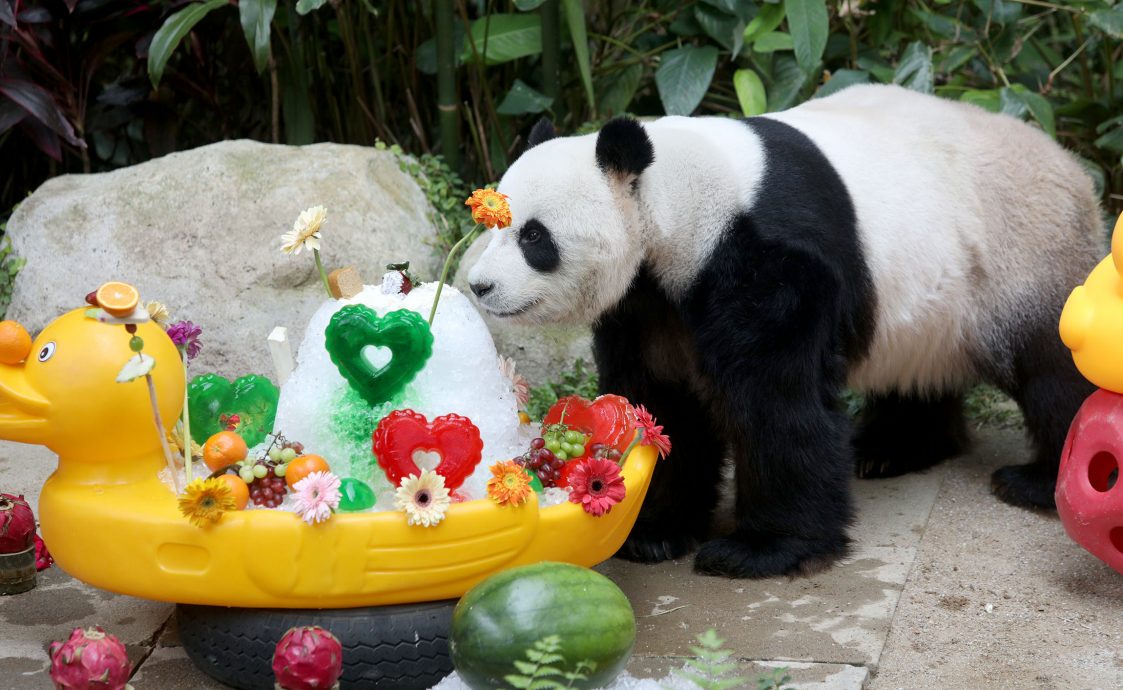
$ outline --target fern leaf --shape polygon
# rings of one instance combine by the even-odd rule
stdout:
[[[526,676],[512,674],[504,676],[504,681],[517,690],[526,690],[531,686],[532,679]]]

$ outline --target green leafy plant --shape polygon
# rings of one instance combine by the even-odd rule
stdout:
[[[25,260],[14,255],[9,238],[4,237],[0,245],[0,319],[4,316],[11,302],[16,276],[25,264]],[[6,224],[0,224],[0,236],[6,231]]]
[[[466,211],[465,201],[473,190],[445,161],[442,156],[431,154],[407,155],[400,146],[378,141],[374,146],[380,150],[388,150],[396,156],[401,171],[410,175],[422,190],[431,208],[431,220],[436,228],[441,252],[446,252],[476,226]]]
[[[533,419],[542,419],[551,406],[560,398],[570,395],[576,395],[589,399],[595,398],[598,393],[598,377],[595,368],[589,367],[581,357],[574,361],[573,367],[567,371],[562,372],[557,380],[547,382],[539,386],[531,387],[527,410],[527,414]]]
[[[774,669],[769,673],[759,676],[757,680],[757,690],[785,690],[784,684],[792,682],[792,677],[786,667],[783,667]]]
[[[1014,401],[1001,391],[989,385],[979,385],[966,394],[964,401],[965,417],[978,428],[985,427],[1008,429],[1016,429],[1024,427],[1024,420],[1020,410]]]
[[[675,672],[680,676],[692,682],[703,690],[728,690],[746,685],[748,679],[744,677],[734,677],[729,675],[739,667],[729,660],[733,653],[723,647],[725,641],[717,635],[715,630],[710,629],[696,636],[697,645],[690,647],[691,652],[698,658],[687,661],[685,670]]]
[[[856,0],[835,3],[807,0],[519,0],[412,2],[408,0],[204,0],[163,4],[77,3],[71,0],[36,5],[0,0],[0,158],[17,162],[0,188],[0,208],[9,207],[48,176],[61,172],[101,170],[217,140],[245,137],[301,144],[324,140],[371,145],[379,138],[419,157],[441,151],[450,171],[467,180],[497,180],[524,144],[521,137],[540,116],[551,116],[565,133],[616,115],[708,114],[746,116],[776,111],[862,83],[891,83],[1030,120],[1081,156],[1112,214],[1123,209],[1123,3],[1116,0]],[[440,241],[450,246],[458,232],[450,228]]]
[[[513,662],[518,673],[505,676],[504,680],[515,690],[565,690],[573,687],[574,682],[588,680],[587,672],[595,670],[595,664],[587,660],[575,663],[573,669],[569,671],[562,670],[567,660],[558,653],[561,647],[561,639],[556,635],[551,635],[536,641],[532,648],[525,650],[526,660],[517,660]]]

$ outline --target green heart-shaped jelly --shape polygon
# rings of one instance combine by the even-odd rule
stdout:
[[[191,380],[188,388],[191,437],[201,445],[212,435],[233,426],[250,448],[261,443],[272,430],[276,414],[280,390],[268,379],[257,375],[248,375],[239,378],[232,383],[219,375],[211,373],[198,376]],[[232,426],[228,420],[231,415],[237,415],[238,421]]]
[[[428,324],[423,317],[414,311],[403,309],[390,312],[381,318],[369,307],[357,304],[343,307],[333,315],[325,332],[325,345],[332,361],[354,390],[372,405],[381,404],[400,392],[424,366],[431,355],[433,338]],[[389,349],[390,360],[380,364],[378,348]]]

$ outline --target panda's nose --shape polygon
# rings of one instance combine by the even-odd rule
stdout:
[[[474,283],[476,282],[470,284],[470,288],[477,298],[481,298],[493,290],[494,287],[494,283]]]

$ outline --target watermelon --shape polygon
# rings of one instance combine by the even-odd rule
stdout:
[[[598,688],[609,684],[625,666],[635,641],[636,625],[633,610],[626,596],[611,580],[589,569],[567,563],[544,562],[501,571],[481,582],[462,597],[453,611],[450,634],[451,656],[458,675],[473,690],[490,690],[513,687],[504,677],[511,675],[526,675],[515,662],[528,662],[527,650],[534,650],[536,642],[555,635],[561,642],[557,652],[564,660],[549,665],[563,673],[575,670],[579,662],[588,661],[595,665],[592,671],[586,671],[587,680],[574,682],[571,687],[581,689]],[[568,680],[555,675],[564,687]]]

